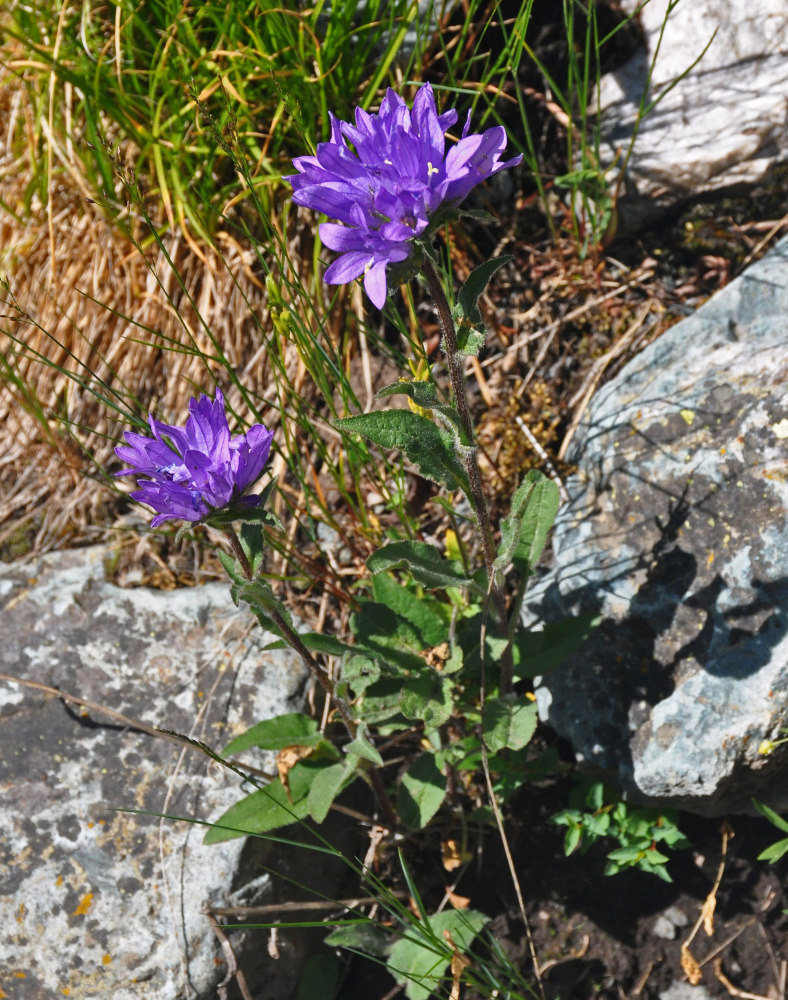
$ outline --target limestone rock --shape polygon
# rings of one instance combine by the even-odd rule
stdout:
[[[201,754],[132,730],[104,716],[68,707],[58,699],[0,680],[0,912],[4,929],[0,942],[0,995],[20,1000],[107,1000],[182,1000],[214,996],[227,967],[203,908],[206,902],[225,906],[238,878],[243,839],[207,848],[202,842],[205,827],[120,810],[131,809],[214,820],[240,797],[239,779]],[[289,652],[262,650],[268,638],[230,601],[228,587],[219,583],[170,592],[120,588],[105,582],[103,564],[109,550],[98,547],[49,555],[35,562],[0,567],[0,592],[4,672],[45,683],[109,707],[148,724],[186,734],[219,749],[232,737],[258,720],[294,708],[305,677]],[[289,996],[285,982],[263,988],[256,999]]]
[[[664,202],[742,182],[758,182],[771,164],[788,159],[788,8],[783,0],[693,0],[677,4],[668,19],[657,55],[648,100],[665,95],[641,125],[628,167],[628,180],[637,192],[642,212]],[[623,66],[603,78],[599,101],[604,163],[613,163],[616,149],[627,149],[668,6],[668,0],[651,0],[640,13],[649,51],[638,50]],[[668,94],[664,91],[697,60],[708,43],[704,56]],[[622,6],[629,14],[641,5],[635,0],[622,0]]]
[[[762,739],[776,737],[788,721],[788,327],[788,240],[781,241],[770,254],[637,356],[594,398],[569,457],[580,469],[566,484],[572,501],[561,510],[552,540],[556,567],[535,587],[528,606],[529,617],[557,621],[575,611],[598,612],[605,618],[597,633],[568,663],[549,674],[536,694],[542,718],[572,743],[579,758],[616,774],[632,797],[649,803],[678,805],[709,816],[750,809],[750,797],[760,798],[779,810],[788,810],[788,772],[784,747],[765,758],[757,753]]]

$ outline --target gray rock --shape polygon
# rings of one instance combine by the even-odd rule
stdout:
[[[580,470],[566,482],[571,500],[560,512],[553,538],[555,566],[536,586],[527,603],[526,618],[556,621],[574,612],[599,612],[605,619],[593,638],[566,664],[547,676],[536,692],[541,717],[572,742],[578,758],[615,774],[632,797],[648,803],[677,805],[707,815],[750,810],[750,797],[761,798],[780,811],[788,808],[788,772],[784,747],[768,757],[758,755],[758,745],[788,724],[788,348],[788,240],[781,241],[770,254],[637,356],[594,398],[569,456]]]
[[[666,916],[660,915],[656,920],[652,928],[652,933],[659,938],[666,940],[674,940],[676,936],[676,927]]]
[[[693,985],[688,982],[675,982],[665,990],[659,993],[659,1000],[711,1000],[711,995],[703,983],[697,985]]]
[[[214,820],[240,797],[239,779],[198,753],[129,729],[104,716],[67,707],[60,700],[0,680],[0,829],[0,912],[4,929],[0,942],[0,986],[16,1000],[111,998],[115,1000],[181,1000],[214,996],[227,967],[203,908],[209,902],[225,906],[241,874],[242,839],[211,847],[202,845],[204,827],[156,818],[158,813]],[[0,567],[4,672],[58,687],[152,725],[183,733],[217,748],[259,719],[294,709],[305,678],[289,652],[262,651],[266,638],[246,614],[233,608],[226,585],[218,583],[172,592],[119,588],[104,581],[103,564],[108,551],[100,547],[49,555],[35,562]],[[280,981],[256,994],[256,999],[287,996],[287,968],[277,966]],[[149,810],[154,816],[116,810]],[[269,761],[243,756],[262,767]]]
[[[698,64],[688,72],[645,119],[639,131],[627,172],[628,190],[639,195],[639,208],[642,212],[692,194],[761,179],[770,165],[788,159],[788,8],[783,0],[694,0],[678,4],[669,17],[662,38],[649,91],[650,101],[666,90],[709,47]],[[624,66],[603,78],[599,101],[604,163],[614,163],[617,149],[627,149],[667,9],[669,0],[651,0],[640,13],[649,51],[639,51]],[[636,0],[622,0],[622,7],[630,13],[642,5]],[[632,199],[621,208],[633,212]]]

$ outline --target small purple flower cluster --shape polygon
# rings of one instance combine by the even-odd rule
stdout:
[[[387,295],[386,268],[410,257],[414,239],[423,234],[442,206],[450,208],[460,203],[475,186],[496,172],[520,163],[521,155],[503,162],[499,161],[507,142],[503,126],[492,127],[480,134],[469,134],[470,111],[459,141],[445,152],[445,133],[458,120],[455,109],[438,115],[432,88],[427,83],[418,90],[411,111],[401,97],[389,88],[378,114],[371,115],[357,107],[355,126],[331,116],[331,140],[318,145],[316,155],[299,157],[293,161],[298,173],[287,178],[294,189],[293,201],[344,222],[321,224],[320,236],[325,245],[341,254],[324,275],[328,284],[343,284],[363,275],[365,291],[375,306],[382,309]]]
[[[129,465],[115,475],[137,475],[140,489],[130,494],[132,498],[153,508],[157,515],[151,521],[153,528],[170,519],[181,519],[192,522],[203,521],[216,511],[232,508],[240,511],[258,506],[261,499],[255,495],[244,496],[245,491],[259,479],[267,462],[273,435],[262,425],[253,425],[245,434],[232,436],[227,422],[223,393],[217,388],[214,401],[205,395],[189,401],[190,415],[184,427],[168,425],[149,417],[153,438],[129,431],[125,432],[126,444],[115,447],[117,456]]]

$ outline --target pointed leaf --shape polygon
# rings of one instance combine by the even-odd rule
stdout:
[[[473,270],[459,292],[457,301],[461,317],[469,320],[473,326],[481,323],[482,317],[478,307],[478,300],[484,292],[494,272],[514,258],[508,255],[487,261]]]
[[[300,797],[295,793],[293,773],[297,770],[298,764],[290,773],[292,802],[279,778],[272,781],[264,788],[258,789],[227,810],[218,821],[218,825],[210,828],[205,838],[205,844],[217,843],[248,834],[265,833],[292,823],[307,816],[309,812],[307,800],[308,786],[301,788]]]
[[[323,823],[335,798],[346,787],[356,778],[353,771],[348,769],[346,762],[339,762],[317,770],[312,779],[307,798],[307,805],[309,814],[317,824]]]
[[[547,535],[553,524],[560,502],[560,496],[556,484],[536,470],[531,470],[513,495],[510,516],[501,521],[501,543],[494,567],[497,572],[502,571],[511,561],[525,578],[532,573],[544,547]]]
[[[369,761],[377,766],[383,766],[383,760],[380,754],[362,732],[355,739],[345,746],[344,750],[347,755],[354,755]]]
[[[342,431],[361,434],[380,447],[400,449],[418,470],[421,475],[444,486],[451,491],[461,489],[468,494],[469,488],[466,472],[455,452],[452,435],[439,429],[432,421],[409,410],[382,410],[335,421],[335,426]]]
[[[471,910],[448,909],[427,919],[425,926],[422,922],[414,923],[403,938],[396,942],[391,949],[387,967],[398,982],[405,985],[405,993],[409,1000],[426,1000],[439,991],[446,977],[446,971],[454,955],[454,950],[443,935],[446,931],[459,952],[466,953],[489,919],[484,914]]]
[[[309,746],[317,746],[324,738],[320,732],[316,720],[298,712],[280,715],[258,723],[230,742],[222,752],[225,756],[237,753],[252,747],[257,747],[264,750],[278,751],[292,745]]]
[[[353,951],[358,951],[377,958],[384,958],[389,952],[391,945],[391,934],[378,924],[371,920],[361,920],[357,923],[339,927],[334,930],[324,939],[324,943],[331,947],[343,947]]]
[[[788,851],[788,837],[773,844],[768,847],[758,855],[758,860],[767,861],[773,863],[782,858]]]
[[[392,395],[406,395],[418,406],[424,409],[432,409],[443,418],[449,429],[463,442],[464,432],[461,419],[456,409],[439,401],[434,383],[420,381],[400,382],[389,385],[376,394],[376,399]]]
[[[420,650],[437,646],[448,638],[449,625],[431,605],[435,599],[417,596],[413,591],[397,583],[392,577],[385,573],[377,573],[373,578],[373,591],[376,601],[388,607],[400,618],[410,623],[417,635]]]
[[[390,543],[371,555],[367,561],[367,567],[372,574],[401,567],[407,567],[414,579],[419,583],[431,589],[443,589],[447,587],[466,587],[472,585],[472,578],[468,577],[457,564],[444,558],[436,547],[424,542],[404,540]]]
[[[446,778],[437,765],[435,755],[428,752],[418,757],[403,777],[400,785],[397,806],[398,814],[406,825],[413,829],[423,829],[429,822],[441,806],[446,794]]]
[[[773,810],[765,804],[753,799],[752,802],[756,809],[776,827],[782,831],[788,833],[788,822],[781,817]]]

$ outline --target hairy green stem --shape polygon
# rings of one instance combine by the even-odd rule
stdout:
[[[336,706],[345,727],[351,739],[355,739],[358,727],[346,703],[336,695],[333,683],[327,672],[305,645],[298,633],[294,631],[276,608],[267,608],[266,612],[275,624],[293,650],[299,655],[314,679],[323,689]],[[369,778],[384,814],[386,822],[393,831],[397,826],[397,819],[385,790],[381,777],[374,765],[370,765],[365,772]],[[252,583],[254,576],[251,565],[234,528],[228,527],[225,532],[233,552],[246,578]]]
[[[471,494],[470,499],[481,530],[483,554],[491,593],[497,613],[499,628],[503,633],[507,633],[507,619],[504,595],[500,586],[495,583],[494,563],[495,549],[492,529],[486,499],[483,491],[475,441],[475,435],[467,400],[464,360],[459,351],[456,330],[448,301],[436,271],[429,256],[424,254],[422,269],[438,312],[441,325],[454,401],[462,426],[466,446],[463,450],[463,458],[469,482]],[[500,663],[500,694],[508,694],[513,688],[513,666],[510,646],[507,647]]]

